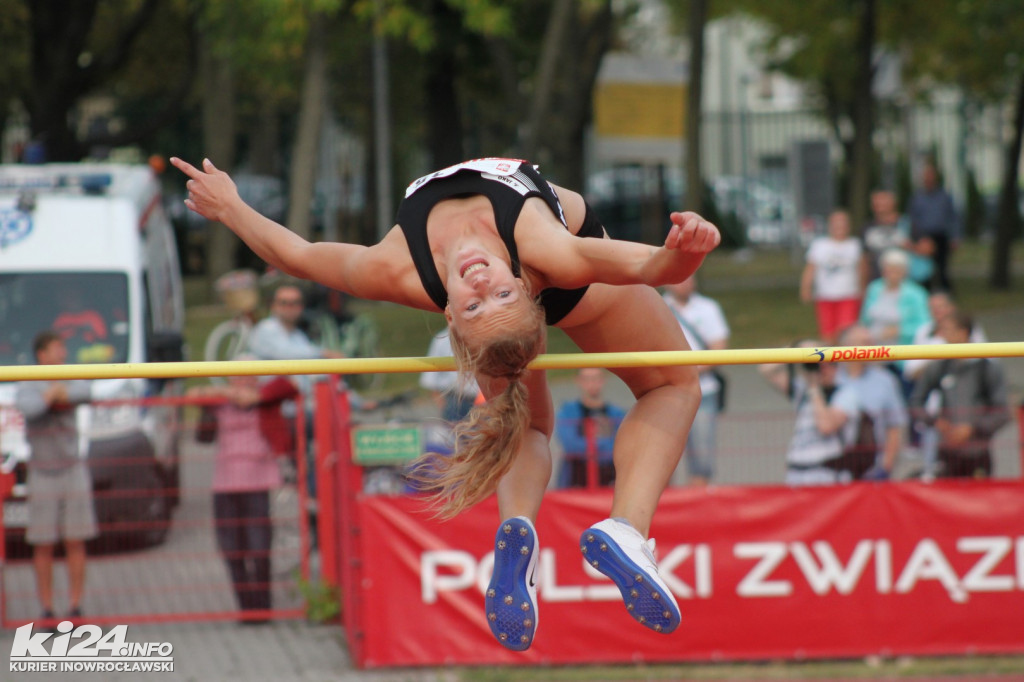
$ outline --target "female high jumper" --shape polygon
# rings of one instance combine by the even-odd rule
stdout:
[[[485,596],[485,614],[493,634],[507,649],[526,650],[533,641],[538,618],[534,578],[539,544],[534,525],[552,469],[549,443],[553,428],[553,407],[544,371],[527,371],[526,365],[546,348],[546,325],[559,326],[584,352],[629,352],[689,350],[679,324],[653,287],[687,280],[720,241],[719,229],[692,212],[672,212],[672,225],[662,247],[611,239],[580,194],[549,184],[529,162],[509,159],[482,159],[458,164],[418,179],[410,185],[398,209],[397,224],[374,246],[327,242],[310,243],[242,202],[230,177],[205,159],[200,169],[174,157],[170,161],[189,177],[187,207],[230,228],[260,257],[283,272],[367,299],[389,301],[428,311],[442,311],[448,321],[459,372],[474,374],[487,400],[456,428],[456,452],[426,462],[417,475],[429,481],[443,515],[453,516],[496,492],[502,520],[496,534],[493,576]],[[613,449],[616,477],[610,517],[582,531],[581,550],[589,563],[616,583],[631,616],[661,634],[672,632],[680,622],[679,606],[658,571],[648,530],[659,499],[681,456],[701,396],[696,371],[686,366],[613,369],[637,398],[618,432]]]

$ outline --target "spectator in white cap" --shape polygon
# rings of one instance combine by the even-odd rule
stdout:
[[[873,336],[880,344],[909,344],[913,342],[914,334],[920,326],[931,321],[926,290],[907,278],[909,262],[907,254],[902,249],[892,248],[885,251],[880,258],[881,276],[868,285],[859,321],[870,330]]]

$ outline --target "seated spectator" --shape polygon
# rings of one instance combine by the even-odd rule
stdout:
[[[909,422],[906,404],[899,380],[889,371],[877,363],[863,362],[848,362],[840,367],[839,383],[853,388],[857,395],[862,410],[870,418],[873,431],[870,441],[873,445],[873,452],[869,454],[873,465],[860,477],[867,480],[885,480],[890,478],[904,442],[904,437]],[[842,346],[870,346],[876,344],[866,327],[855,325],[841,333],[840,342]]]
[[[1003,375],[995,360],[982,358],[940,360],[928,365],[915,383],[910,403],[914,418],[933,426],[938,436],[938,459],[943,468],[942,474],[947,477],[963,477],[986,478],[992,475],[991,441],[997,431],[1010,420],[1006,385]],[[959,311],[948,316],[940,323],[938,332],[949,344],[968,343],[974,324],[969,316]],[[926,410],[926,401],[934,391],[938,396],[937,410]]]
[[[579,369],[576,380],[580,393],[579,399],[566,402],[560,407],[556,419],[556,433],[564,452],[564,460],[559,474],[558,487],[587,487],[587,459],[589,448],[594,448],[597,458],[598,486],[610,486],[615,480],[615,471],[613,457],[613,447],[616,434],[626,413],[624,409],[606,401],[603,394],[606,380],[605,370],[598,368]],[[594,441],[588,445],[588,437]]]
[[[919,345],[944,344],[948,342],[939,333],[939,324],[952,314],[956,312],[957,308],[950,295],[942,291],[937,291],[930,294],[928,298],[928,304],[931,321],[920,326],[914,334],[913,343]],[[916,379],[927,365],[934,361],[927,359],[915,359],[905,361],[904,368],[904,374],[911,380]],[[987,336],[979,323],[975,321],[969,341],[973,343],[984,343],[988,341]]]
[[[940,291],[930,294],[928,301],[932,321],[920,326],[914,335],[914,344],[921,345],[944,344],[948,342],[939,333],[941,323],[958,310],[949,294]],[[937,466],[939,436],[933,427],[921,421],[912,424],[911,435],[911,444],[919,449],[922,463],[921,477],[925,480],[934,480]],[[903,375],[907,383],[906,392],[908,397],[913,388],[913,383],[921,377],[925,368],[936,361],[929,359],[910,359],[903,362]],[[987,337],[979,324],[975,321],[969,341],[973,343],[987,342]],[[938,393],[932,392],[925,402],[925,409],[934,413],[938,406]]]
[[[810,362],[802,365],[793,365],[774,363],[761,365],[759,371],[764,378],[791,401],[796,410],[794,429],[786,457],[787,468],[785,482],[793,486],[831,484],[853,480],[853,474],[837,467],[842,458],[845,443],[852,442],[860,410],[860,403],[854,387],[837,383],[838,366],[834,363]],[[813,340],[799,342],[798,347],[814,348],[822,345]]]
[[[261,383],[259,376],[229,377],[229,384],[198,387],[190,390],[188,395],[225,398],[227,402],[213,407],[216,418],[215,438],[217,443],[212,487],[217,545],[226,562],[239,607],[243,612],[271,609],[271,560],[272,524],[269,492],[281,486],[282,480],[277,454],[291,455],[290,430],[279,414],[282,401],[294,397],[297,390],[288,378],[278,377]],[[243,620],[248,623],[266,622],[266,614],[258,614]]]
[[[922,325],[931,321],[927,303],[927,291],[907,278],[909,259],[904,251],[897,249],[890,249],[883,254],[880,260],[882,276],[868,285],[860,317],[860,323],[867,327],[878,343],[887,345],[912,344],[916,330]]]

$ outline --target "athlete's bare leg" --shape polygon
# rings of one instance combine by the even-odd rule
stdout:
[[[525,378],[528,390],[531,415],[530,426],[510,469],[498,484],[497,493],[501,522],[496,530],[493,572],[485,594],[485,615],[493,635],[505,647],[518,652],[530,647],[537,630],[539,616],[536,595],[536,574],[539,540],[534,526],[551,473],[550,438],[553,428],[553,419],[551,399],[543,371],[530,371]],[[502,388],[499,383],[485,380],[479,383],[486,396]]]
[[[692,367],[665,367],[612,369],[630,388],[637,400],[620,427],[614,444],[614,461],[616,469],[614,500],[610,516],[624,518],[645,537],[649,536],[651,521],[659,499],[679,461],[685,447],[689,430],[700,402],[698,374]],[[642,286],[614,287],[595,285],[587,295],[595,297],[587,304],[599,303],[601,314],[582,324],[563,329],[585,352],[602,352],[688,350],[688,345],[677,321],[654,289]]]
[[[552,466],[549,442],[553,431],[553,407],[544,371],[530,371],[526,377],[531,415],[531,423],[511,468],[499,483],[497,490],[500,518],[505,519],[517,516],[524,516],[535,522],[538,514],[543,496],[551,477]],[[478,380],[486,396],[504,388],[504,382],[489,382],[481,376]]]

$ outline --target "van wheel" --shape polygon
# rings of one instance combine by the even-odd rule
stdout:
[[[180,487],[181,483],[180,458],[180,439],[176,439],[173,451],[173,456],[172,461],[165,466],[161,465],[159,473],[163,488],[162,494],[165,499],[170,510],[177,508],[180,503],[181,490]]]
[[[152,546],[162,544],[166,539],[169,532],[172,508],[170,496],[173,491],[166,486],[166,481],[158,467],[154,466],[150,474],[149,479],[143,488],[153,492],[152,496],[147,499],[147,503],[140,516],[143,520],[144,526],[138,533],[137,538],[140,544],[144,546]]]

